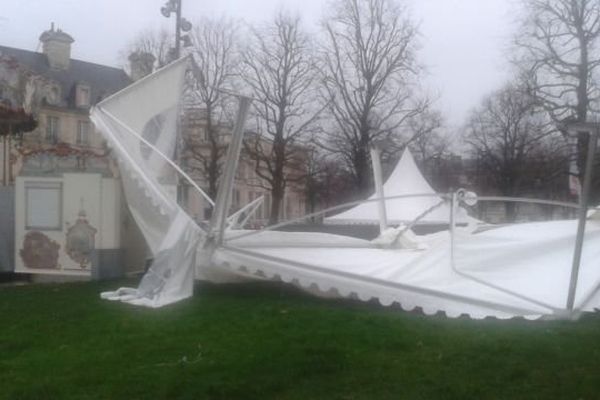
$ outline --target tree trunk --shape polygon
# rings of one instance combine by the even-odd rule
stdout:
[[[361,130],[360,138],[355,155],[355,164],[357,188],[360,196],[368,195],[370,187],[369,185],[370,181],[370,175],[371,169],[369,163],[369,150],[370,142],[368,125],[367,125],[365,116],[365,121]]]
[[[212,104],[208,101],[206,105],[207,119],[206,129],[210,147],[210,153],[208,165],[208,169],[206,172],[208,184],[208,194],[212,199],[216,199],[218,189],[219,167],[219,147],[218,139],[213,127],[212,110]]]
[[[283,202],[284,192],[282,189],[277,189],[274,187],[271,191],[271,206],[269,220],[269,225],[277,224],[279,220],[280,211],[282,202]]]
[[[283,134],[276,136],[273,145],[274,162],[275,166],[272,176],[271,199],[271,207],[269,219],[269,225],[276,224],[279,220],[280,210],[285,191],[284,169],[285,165],[285,143],[283,140]]]
[[[356,186],[361,196],[367,193],[369,188],[369,171],[367,152],[363,149],[359,149],[356,153],[354,162],[356,174],[355,173]]]

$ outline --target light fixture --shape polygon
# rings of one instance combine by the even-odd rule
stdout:
[[[176,11],[176,7],[175,3],[171,0],[170,0],[162,7],[161,8],[161,13],[164,17],[169,18],[171,13]]]
[[[467,206],[475,206],[478,202],[478,197],[476,193],[463,189],[459,189],[457,192],[458,197],[460,201],[464,202]]]
[[[182,40],[183,47],[188,47],[192,46],[192,43],[190,38],[189,35],[185,35],[181,37],[181,42]]]
[[[187,19],[183,18],[181,18],[180,22],[180,26],[182,31],[187,32],[191,30],[192,29],[192,25]]]
[[[171,10],[166,6],[162,6],[160,10],[162,15],[167,18],[170,17]]]
[[[175,34],[175,47],[169,50],[169,59],[174,60],[180,57],[180,48],[192,46],[191,38],[187,35],[181,35],[182,32],[189,32],[192,28],[192,24],[186,19],[181,17],[181,4],[182,0],[168,0],[160,10],[161,14],[168,19],[174,12],[177,20],[175,26],[176,27]]]

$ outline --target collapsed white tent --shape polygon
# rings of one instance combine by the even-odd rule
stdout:
[[[419,220],[419,224],[449,224],[450,209],[436,193],[420,172],[410,151],[406,148],[392,173],[383,186],[383,191],[386,198],[410,195],[422,195],[424,196],[386,199],[385,206],[388,224],[393,225],[404,224],[431,210]],[[324,219],[324,224],[377,224],[379,219],[377,202],[369,201],[358,205],[348,210]],[[463,224],[475,220],[469,217],[463,208],[459,208],[459,212],[456,216],[457,222]],[[375,200],[378,196],[374,193],[368,200]]]
[[[466,315],[476,319],[490,316],[505,318],[520,316],[533,319],[549,315],[559,317],[568,314],[564,311],[568,292],[576,221],[555,221],[502,227],[475,234],[462,230],[456,231],[454,249],[448,231],[419,237],[426,246],[426,250],[380,249],[367,241],[324,234],[287,233],[282,240],[281,232],[265,232],[230,240],[226,248],[217,252],[216,261],[225,264],[234,271],[239,269],[281,279],[286,282],[295,283],[305,288],[347,296],[352,294],[362,300],[377,299],[382,305],[399,304],[404,310],[422,309],[427,315],[442,312],[451,317]],[[600,223],[593,223],[588,229],[581,265],[578,290],[575,302],[581,311],[592,311],[600,306],[600,272],[596,261],[600,258]]]
[[[600,307],[600,271],[597,267],[600,250],[600,221],[593,219],[588,223],[572,309],[566,306],[577,221],[557,221],[492,228],[479,233],[450,224],[450,231],[410,238],[419,242],[419,246],[407,249],[401,241],[376,242],[322,233],[298,233],[226,229],[225,214],[230,200],[234,175],[239,155],[244,112],[249,104],[242,99],[238,116],[211,222],[207,230],[199,228],[172,199],[165,184],[177,173],[204,194],[172,161],[175,140],[175,118],[186,65],[185,59],[172,64],[98,104],[91,113],[93,121],[106,138],[120,166],[128,205],[154,256],[154,261],[137,289],[124,288],[101,295],[105,298],[158,308],[192,295],[194,278],[218,281],[253,278],[279,279],[313,290],[344,296],[355,296],[362,300],[377,299],[383,306],[397,303],[409,310],[419,307],[426,313],[444,312],[451,317],[466,314],[476,318],[491,316],[506,318],[517,316],[529,318],[571,316]],[[459,197],[455,194],[448,213],[456,215]],[[400,237],[408,232],[399,231],[391,232]]]
[[[173,157],[176,140],[176,123],[179,110],[178,106],[188,61],[182,59],[141,80],[97,104],[91,111],[91,119],[104,136],[120,167],[122,183],[129,210],[143,235],[154,258],[153,263],[138,289],[124,290],[104,296],[155,307],[170,303],[191,296],[193,289],[193,269],[181,267],[194,264],[197,247],[204,233],[177,204],[165,182],[171,183],[176,176],[173,168],[168,161]]]

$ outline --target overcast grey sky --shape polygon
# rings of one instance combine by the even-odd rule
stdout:
[[[431,92],[441,95],[438,105],[451,125],[458,126],[463,122],[469,109],[477,105],[483,96],[499,86],[509,76],[504,50],[512,32],[514,16],[510,9],[511,0],[405,0],[412,12],[414,19],[421,25],[422,43],[420,60],[429,69],[425,82]],[[172,27],[173,19],[165,19],[158,10],[167,0],[0,0],[0,45],[37,50],[39,35],[53,22],[76,39],[71,53],[74,58],[120,67],[119,54],[139,31],[156,26]],[[269,18],[282,7],[299,13],[308,26],[315,29],[327,4],[325,0],[183,0],[183,15],[191,21],[198,17],[227,15],[251,22],[258,22]]]

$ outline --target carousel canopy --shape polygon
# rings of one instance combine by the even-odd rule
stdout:
[[[8,104],[0,101],[0,136],[23,133],[31,131],[37,127],[37,123],[33,116],[27,113],[21,108],[13,108]]]

